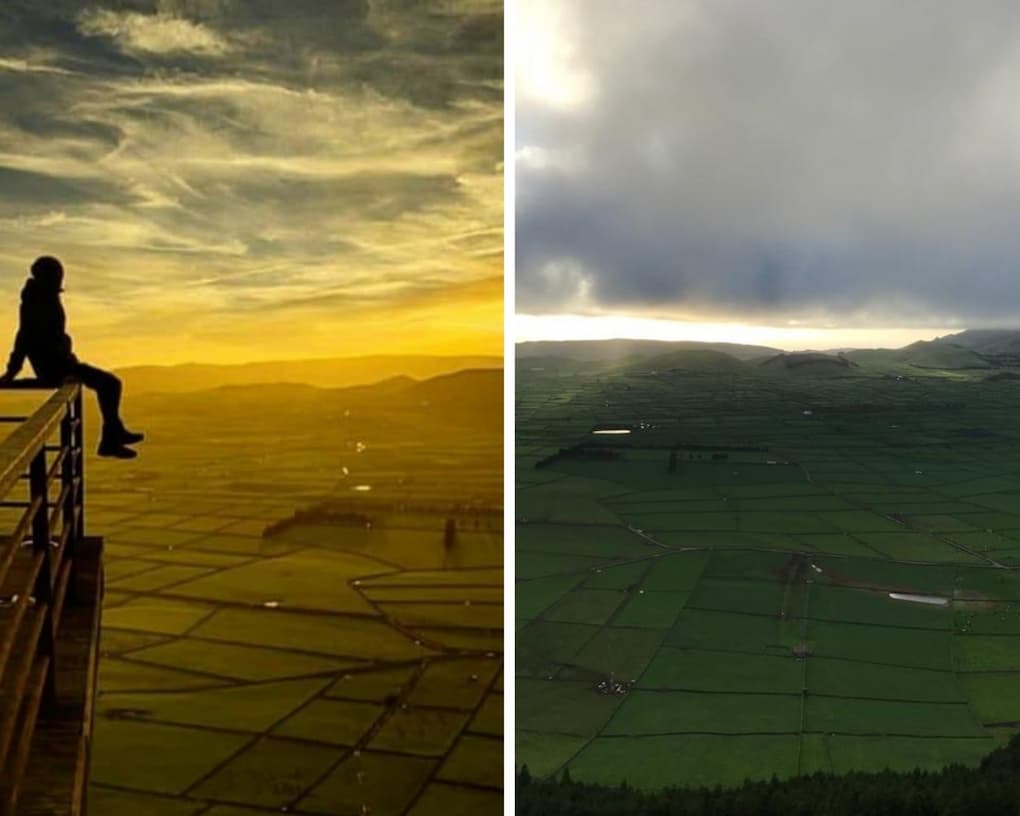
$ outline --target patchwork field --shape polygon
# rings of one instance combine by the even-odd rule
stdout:
[[[894,376],[863,372],[829,378],[748,366],[717,368],[520,359],[518,366],[516,535],[517,689],[516,763],[540,778],[568,773],[577,780],[655,788],[667,785],[722,785],[829,770],[937,768],[952,762],[973,764],[1020,729],[1020,414],[1020,386],[1014,381],[935,371]]]
[[[284,507],[188,497],[136,514],[137,504],[98,496],[92,503],[91,526],[107,530],[107,584],[91,807],[98,813],[249,813],[280,812],[321,814],[477,812],[501,804],[502,710],[502,571],[482,539],[502,540],[498,528],[471,529],[452,547],[444,546],[444,519],[380,517],[367,506],[378,528],[296,523],[268,539],[235,529],[260,517],[268,524]],[[443,566],[444,550],[458,550],[460,565]],[[430,555],[433,565],[418,567]]]
[[[88,460],[86,467],[86,530],[105,540],[105,596],[89,812],[103,816],[236,816],[282,812],[322,816],[473,814],[502,809],[502,646],[501,375],[485,372],[473,386],[472,410],[430,411],[413,383],[343,390],[272,386],[129,398],[127,416],[149,434],[136,461]],[[91,449],[97,425],[88,394],[87,430]],[[30,410],[33,396],[21,394],[6,410]],[[456,395],[433,387],[427,393],[434,406]]]

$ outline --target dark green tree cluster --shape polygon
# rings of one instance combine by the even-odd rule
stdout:
[[[533,779],[525,765],[518,774],[516,786],[516,811],[519,816],[1018,816],[1020,812],[1020,734],[1005,746],[990,753],[976,769],[953,764],[937,772],[921,771],[835,774],[819,773],[782,780],[747,782],[739,788],[668,788],[653,792],[637,791],[623,782],[617,787],[574,782],[567,773],[557,780]]]

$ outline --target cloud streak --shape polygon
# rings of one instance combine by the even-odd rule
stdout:
[[[111,38],[123,52],[134,54],[173,54],[178,53],[219,56],[227,53],[230,49],[228,42],[207,26],[173,15],[160,13],[148,14],[133,12],[118,12],[101,8],[90,8],[83,11],[77,18],[78,30],[86,36],[99,36]]]

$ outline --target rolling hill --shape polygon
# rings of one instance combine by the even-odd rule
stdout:
[[[116,371],[124,382],[127,393],[200,391],[226,385],[246,385],[276,383],[300,383],[326,388],[338,388],[376,383],[395,377],[403,376],[421,380],[468,369],[502,369],[502,359],[495,356],[374,355],[370,356],[282,361],[269,361],[235,365],[191,364],[168,366],[143,366],[123,368]]]
[[[617,362],[666,354],[677,351],[713,351],[727,354],[738,359],[746,360],[780,353],[779,349],[762,346],[727,343],[708,343],[693,341],[664,341],[625,339],[579,341],[536,341],[520,343],[516,345],[516,355],[519,360],[540,357],[564,357],[577,360],[609,362]]]
[[[783,353],[770,358],[760,363],[760,369],[770,372],[791,372],[816,376],[844,376],[855,372],[851,370],[859,367],[844,355],[833,355],[816,352],[800,352],[796,353]]]
[[[952,344],[970,349],[981,354],[1008,354],[1013,355],[1020,354],[1020,330],[1014,329],[972,329],[939,338],[932,342],[943,344]]]
[[[919,341],[897,349],[848,349],[837,352],[785,351],[766,347],[723,343],[675,342],[639,340],[547,341],[517,344],[517,364],[523,370],[541,370],[561,374],[580,374],[601,369],[636,373],[678,371],[736,371],[749,367],[764,374],[785,373],[826,376],[949,376],[969,378],[993,376],[1005,370],[1020,369],[1020,330],[972,330],[927,341]]]
[[[709,348],[682,348],[628,363],[625,367],[627,370],[644,372],[653,371],[660,373],[674,372],[679,373],[704,372],[715,373],[747,369],[747,363],[733,354]]]
[[[377,383],[339,388],[328,388],[299,383],[254,383],[239,385],[222,385],[210,389],[180,392],[147,392],[131,398],[130,405],[133,414],[191,413],[195,417],[215,417],[215,421],[229,420],[233,416],[253,416],[259,413],[273,413],[277,419],[291,418],[295,422],[311,426],[329,423],[342,411],[357,411],[362,414],[409,415],[431,423],[498,426],[503,417],[503,369],[468,369],[423,380],[402,376],[388,378]]]
[[[873,349],[855,350],[847,353],[847,357],[863,367],[886,373],[905,374],[918,373],[915,369],[925,369],[951,371],[961,371],[993,368],[994,364],[982,355],[971,349],[957,344],[937,341],[919,341],[900,349]]]

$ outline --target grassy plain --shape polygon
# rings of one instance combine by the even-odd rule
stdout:
[[[104,816],[171,814],[430,814],[494,812],[502,807],[502,371],[462,371],[420,383],[406,378],[353,388],[258,384],[186,392],[126,394],[125,417],[148,433],[137,460],[114,462],[92,459],[97,424],[91,393],[87,399],[86,529],[105,538],[105,598],[89,810]]]
[[[1020,726],[1020,535],[1020,381],[957,350],[947,357],[934,348],[850,356],[855,362],[737,360],[721,365],[713,354],[619,355],[611,359],[575,349],[557,358],[554,344],[519,358],[517,380],[517,762],[539,776],[569,775],[580,780],[642,786],[739,784],[745,778],[783,777],[823,770],[936,768],[952,762],[974,764]],[[605,681],[622,685],[620,693],[602,693]]]

